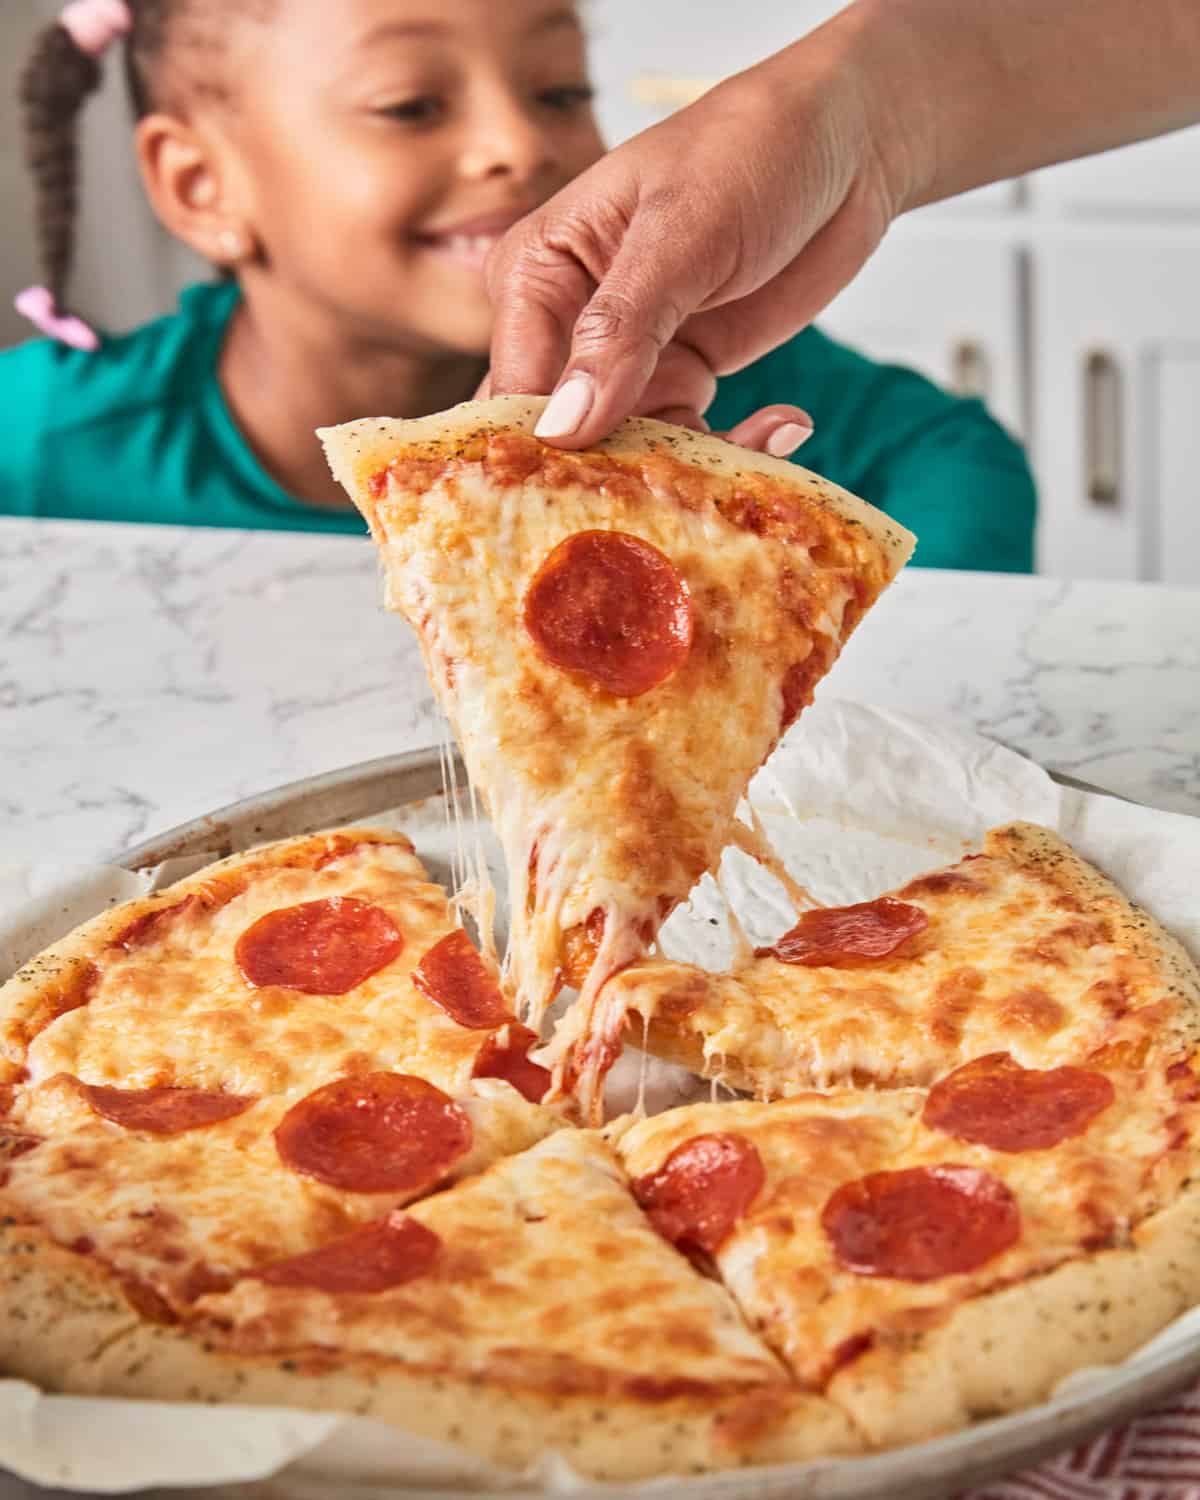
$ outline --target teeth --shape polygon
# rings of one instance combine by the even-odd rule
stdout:
[[[481,256],[486,255],[497,241],[498,236],[492,235],[451,235],[447,241],[448,247],[456,252],[472,256]]]

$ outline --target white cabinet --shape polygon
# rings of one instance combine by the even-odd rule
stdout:
[[[973,224],[939,220],[923,215],[897,225],[858,277],[838,297],[818,321],[826,331],[882,360],[913,366],[948,388],[983,398],[1001,420],[1019,435],[1025,432],[1021,337],[1022,251],[1012,238]]]
[[[1030,202],[1037,208],[1077,220],[1100,218],[1144,222],[1148,216],[1165,222],[1182,220],[1200,222],[1200,126],[1118,150],[1110,151],[1038,172],[1029,179]]]
[[[1200,231],[1121,231],[1109,226],[1103,231],[1064,228],[1038,245],[1034,265],[1036,461],[1044,495],[1039,544],[1040,567],[1050,573],[1200,584]]]
[[[651,125],[704,91],[707,85],[744,69],[790,44],[843,8],[844,0],[681,0],[602,0],[583,9],[598,97],[598,115],[606,138],[612,145]]]

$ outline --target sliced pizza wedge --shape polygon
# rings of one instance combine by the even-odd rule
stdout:
[[[321,433],[334,472],[367,519],[384,564],[388,606],[405,615],[419,637],[432,683],[503,842],[514,910],[507,968],[525,1019],[536,1027],[564,981],[584,990],[556,1050],[575,1049],[570,1068],[586,1103],[596,1104],[602,1074],[618,1050],[622,1016],[604,997],[604,980],[645,952],[662,921],[733,840],[750,840],[734,813],[751,777],[807,702],[852,630],[908,557],[915,539],[873,508],[814,474],[701,434],[646,420],[630,420],[592,451],[561,452],[532,437],[542,400],[506,397],[414,421],[365,420]]]
[[[796,1390],[775,1356],[745,1326],[730,1296],[665,1242],[635,1203],[615,1154],[592,1132],[566,1131],[402,1212],[383,1212],[372,1222],[256,1269],[230,1289],[201,1299],[187,1328],[141,1327],[77,1372],[78,1385],[134,1395],[212,1397],[359,1411],[516,1468],[555,1450],[585,1475],[614,1479],[857,1450],[858,1441],[846,1417],[821,1397]]]
[[[0,990],[0,1214],[40,1226],[60,1245],[114,1268],[134,1305],[180,1316],[203,1293],[256,1265],[363,1222],[523,1149],[563,1125],[560,1116],[539,1104],[550,1077],[526,1056],[533,1038],[508,1010],[497,977],[454,921],[444,892],[430,884],[406,837],[358,828],[284,841],[221,861],[149,898],[108,910],[32,961]]]
[[[639,1201],[665,1238],[716,1270],[747,1318],[806,1388],[828,1393],[875,1444],[910,1442],[1045,1397],[1058,1379],[1083,1363],[1118,1360],[1200,1293],[1200,1267],[1191,1248],[1200,1227],[1200,1193],[1190,1185],[1198,1161],[1199,1092],[1193,1070],[1074,1066],[1031,1070],[997,1054],[969,1061],[925,1090],[839,1090],[765,1103],[748,1101],[684,1107],[613,1132]],[[1142,1306],[1137,1271],[1151,1273],[1158,1282]]]
[[[684,963],[646,959],[609,981],[631,1018],[630,1037],[665,1058],[765,1100],[840,1083],[879,1086],[925,1085],[971,1058],[1002,1051],[1027,1069],[1092,1058],[1141,1066],[1153,1056],[1169,1062],[1189,1053],[1200,1030],[1200,974],[1177,942],[1053,832],[1027,823],[990,830],[981,853],[917,878],[889,895],[848,907],[807,910],[794,928],[740,969],[718,975]]]
[[[156,894],[107,911],[40,955],[0,989],[0,1084],[35,1084],[64,1073],[88,1084],[147,1090],[181,1085],[252,1098],[304,1092],[339,1076],[376,1070],[409,1072],[453,1094],[477,1076],[503,1076],[506,1061],[520,1092],[541,1098],[549,1075],[532,1072],[519,1044],[533,1039],[520,1031],[493,970],[458,925],[443,890],[430,882],[407,837],[388,831],[357,828],[279,841],[211,865]]]

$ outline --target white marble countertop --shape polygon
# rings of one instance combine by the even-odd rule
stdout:
[[[2,519],[0,523],[0,861],[104,856],[188,818],[295,778],[434,742],[440,730],[415,645],[404,623],[382,611],[376,563],[368,542],[350,538]],[[1200,592],[1126,583],[1086,583],[912,569],[888,592],[851,643],[821,692],[952,720],[1021,749],[1044,764],[1156,806],[1200,814]]]

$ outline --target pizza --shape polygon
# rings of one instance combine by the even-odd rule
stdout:
[[[821,1393],[846,1413],[868,1448],[886,1448],[932,1436],[1045,1398],[1060,1379],[1082,1366],[1118,1361],[1200,1297],[1200,1186],[1194,1183],[1200,1088],[1192,1057],[1157,1058],[1141,1069],[1086,1059],[1049,1070],[1028,1069],[995,1052],[965,1064],[924,1089],[836,1089],[768,1102],[738,1101],[684,1107],[631,1126],[618,1141],[637,1199],[665,1236],[720,1277],[752,1329],[784,1360],[800,1388]]]
[[[1021,823],[991,832],[980,853],[855,908],[817,909],[735,977],[646,962],[619,976],[628,1006],[709,1074],[735,1078],[757,1093],[581,1129],[552,1094],[531,1033],[512,1015],[494,962],[474,944],[402,835],[359,827],[287,840],[221,861],[154,895],[105,912],[25,966],[0,992],[0,1371],[67,1393],[310,1407],[366,1414],[518,1471],[556,1452],[587,1477],[620,1480],[878,1451],[1041,1400],[1072,1369],[1122,1358],[1200,1297],[1198,974],[1179,945],[1053,834]],[[854,1026],[866,1009],[879,1020],[875,1047]],[[772,1027],[767,1066],[754,1044],[756,1026]],[[730,1011],[719,1036],[714,994]]]
[[[1001,1051],[1024,1069],[1045,1070],[1087,1058],[1138,1068],[1153,1051],[1186,1057],[1200,1035],[1200,1012],[1177,997],[1192,994],[1194,967],[1181,946],[1050,830],[1018,822],[988,832],[981,851],[870,901],[839,908],[811,908],[769,947],[726,974],[656,958],[632,965],[610,980],[629,1016],[630,1036],[658,1055],[762,1100],[830,1086],[926,1086],[973,1059]]]
[[[430,679],[504,846],[513,911],[506,976],[522,1018],[535,1030],[563,984],[582,990],[551,1050],[562,1086],[574,1088],[587,1115],[597,1119],[600,1082],[617,1052],[624,1018],[607,978],[645,953],[663,921],[732,841],[769,861],[770,850],[735,814],[748,781],[810,699],[847,638],[910,554],[915,540],[885,516],[835,485],[789,463],[659,422],[632,418],[593,450],[563,453],[531,435],[544,400],[511,396],[412,421],[364,420],[321,433],[333,470],[367,520],[384,564],[387,604],[404,615],[418,635]]]
[[[0,992],[0,1155],[5,1213],[100,1261],[116,1264],[132,1301],[171,1319],[187,1315],[196,1299],[258,1265],[373,1220],[383,1195],[397,1206],[539,1140],[562,1122],[541,1104],[550,1076],[526,1055],[535,1039],[506,1008],[498,983],[401,835],[358,830],[284,841],[214,865],[156,895],[107,911],[26,966]]]

